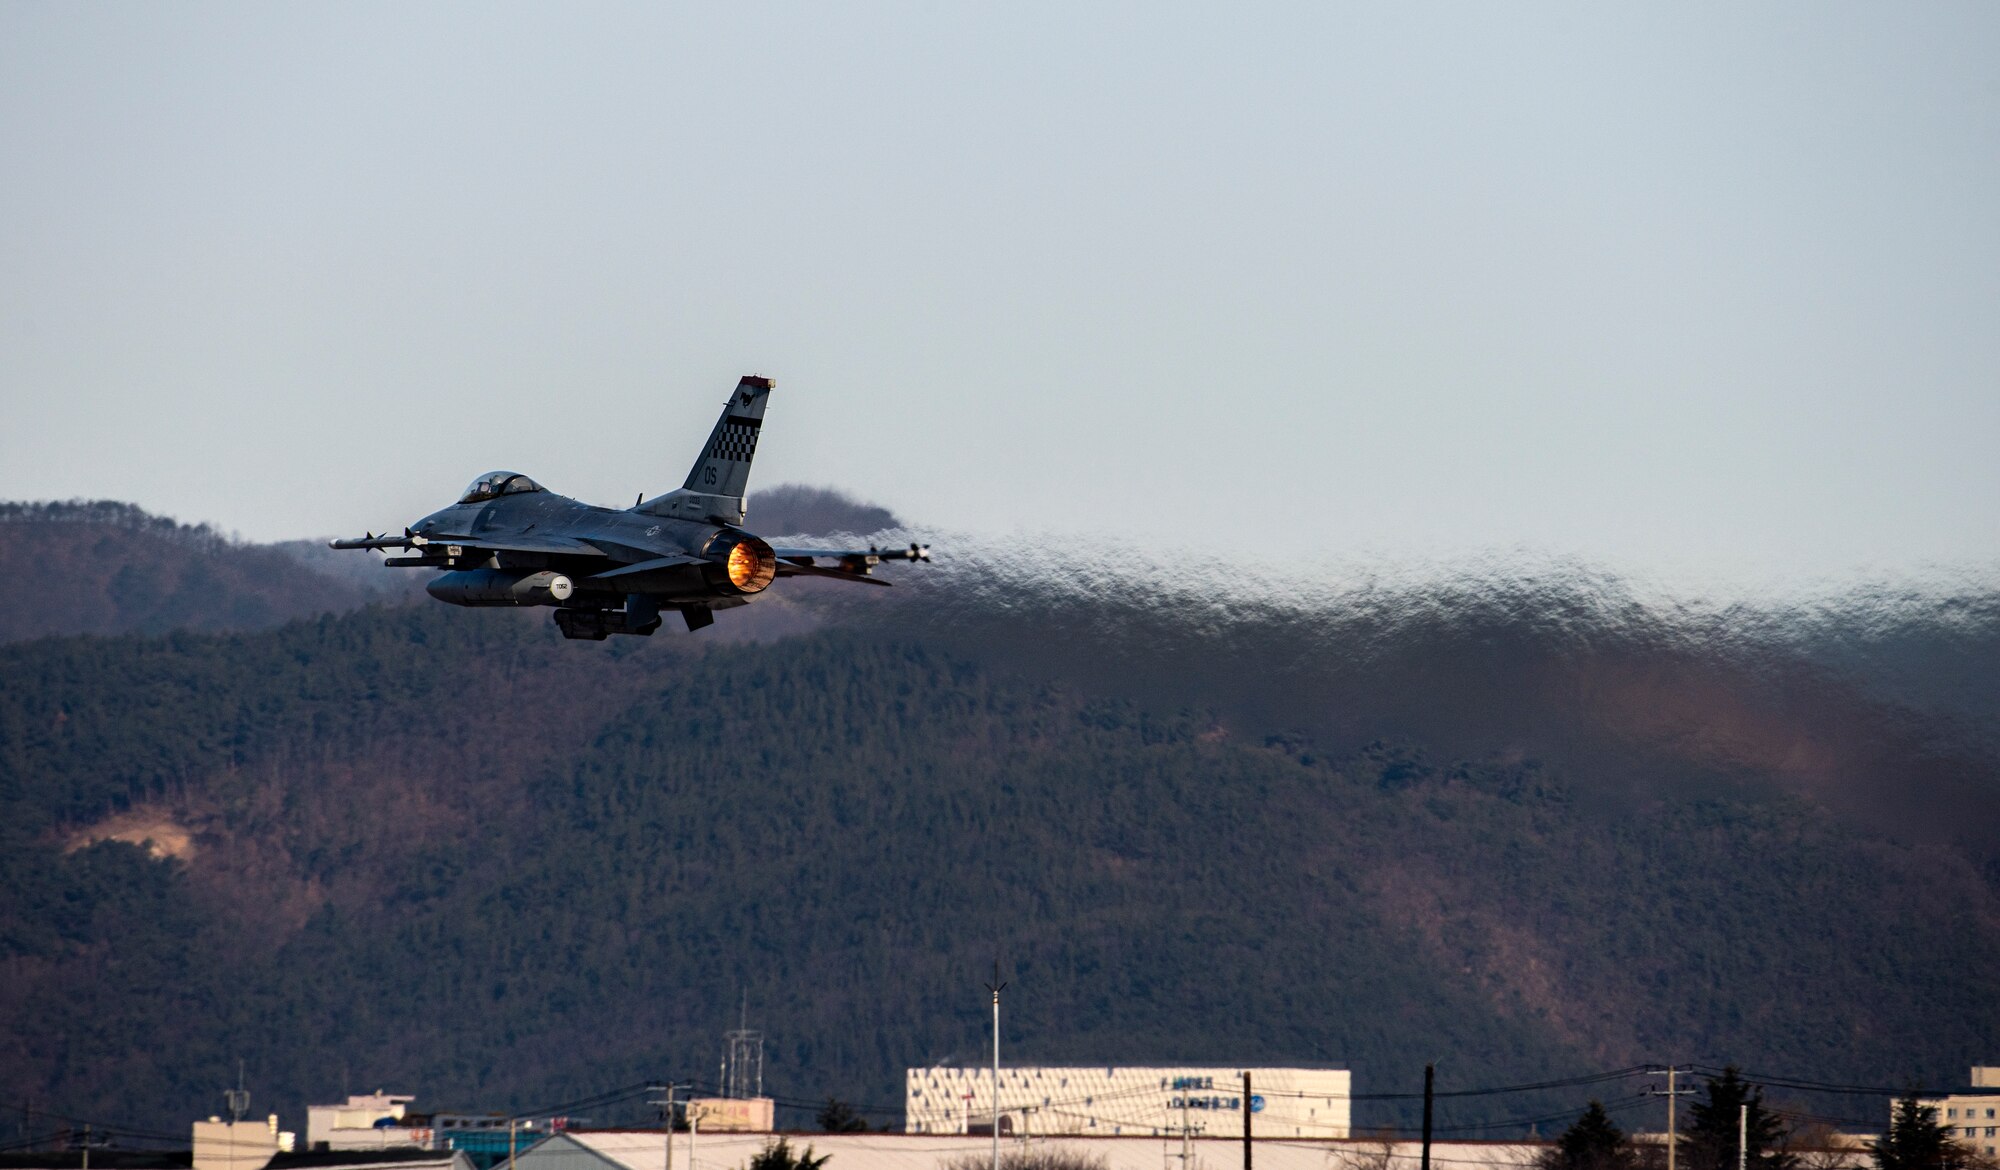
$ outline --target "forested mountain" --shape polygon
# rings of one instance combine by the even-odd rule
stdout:
[[[231,540],[206,525],[187,525],[147,513],[135,505],[104,500],[46,503],[0,503],[0,573],[17,587],[16,601],[0,610],[0,641],[79,633],[161,633],[175,629],[264,629],[301,617],[358,607],[376,595],[368,586],[307,566],[283,549]]]
[[[0,611],[0,642],[67,634],[266,629],[296,618],[351,609],[370,602],[397,603],[423,599],[424,573],[384,569],[379,554],[331,550],[324,540],[299,540],[263,545],[232,539],[203,524],[185,524],[146,512],[137,505],[110,501],[0,502],[0,571],[25,601]],[[899,526],[894,514],[832,490],[801,485],[778,485],[753,495],[757,530],[775,535],[838,533],[863,536]],[[758,626],[786,625],[767,616]]]
[[[825,590],[818,630],[760,645],[666,636],[594,646],[564,643],[533,613],[380,607],[251,633],[47,640],[0,648],[0,1094],[81,1115],[177,1130],[245,1058],[263,1103],[288,1111],[351,1087],[412,1089],[439,1106],[530,1107],[649,1077],[706,1075],[741,994],[773,1039],[768,1081],[782,1093],[896,1106],[902,1068],[980,1051],[984,977],[997,953],[1010,980],[1005,1042],[1012,1061],[1336,1062],[1354,1067],[1358,1092],[1409,1089],[1423,1062],[1444,1054],[1487,1084],[1663,1059],[1721,1059],[1866,1083],[1953,1080],[2000,1025],[1988,975],[2000,958],[1994,867],[1976,816],[1931,817],[1955,792],[1974,813],[1991,798],[1991,759],[1819,665],[1770,653],[1701,655],[1588,588],[1545,588],[1536,606],[1478,589],[1344,612],[1250,606],[1222,616],[1167,597],[1004,582],[1004,605],[968,566],[897,591]],[[1517,1106],[1470,1101],[1449,1105],[1443,1124],[1486,1122]]]

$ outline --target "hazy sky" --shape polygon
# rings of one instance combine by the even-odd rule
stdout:
[[[1992,4],[1335,5],[124,5],[0,4],[0,498],[110,497],[264,539],[407,524],[494,466],[527,471],[557,491],[616,505],[678,485],[737,374],[778,378],[754,486],[790,480],[840,486],[922,523],[999,535],[1114,532],[1269,562],[1363,552],[1439,559],[1514,545],[1639,570],[1784,577],[2000,561],[2000,8]]]

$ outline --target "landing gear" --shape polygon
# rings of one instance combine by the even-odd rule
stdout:
[[[661,627],[661,604],[655,597],[639,594],[627,594],[623,609],[571,607],[557,609],[553,618],[566,639],[602,641],[614,634],[650,636]],[[679,611],[689,632],[697,631],[714,623],[713,609],[744,604],[744,599],[726,598],[712,604],[682,604],[669,607]]]
[[[650,636],[660,627],[661,622],[656,609],[650,615],[643,613],[635,614],[625,610],[563,608],[556,611],[553,619],[566,639],[602,641],[614,634]]]

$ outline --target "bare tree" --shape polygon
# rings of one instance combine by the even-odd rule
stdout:
[[[1001,1170],[1108,1170],[1108,1161],[1105,1155],[1059,1144],[1048,1144],[1024,1148],[1014,1147],[1003,1152],[1000,1161]],[[991,1170],[991,1158],[983,1153],[955,1155],[941,1163],[941,1170]]]
[[[1327,1170],[1392,1170],[1396,1141],[1392,1130],[1377,1130],[1357,1135],[1329,1150],[1327,1157]]]
[[[1804,1120],[1795,1123],[1784,1141],[1785,1148],[1795,1159],[1796,1170],[1859,1170],[1869,1164],[1870,1158],[1867,1148],[1843,1134],[1832,1125],[1821,1121]]]

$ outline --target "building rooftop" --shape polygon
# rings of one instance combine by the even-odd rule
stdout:
[[[815,1155],[833,1155],[829,1170],[948,1170],[951,1162],[969,1158],[983,1162],[992,1150],[989,1137],[885,1133],[699,1135],[697,1151],[701,1170],[742,1166],[780,1135],[799,1153],[810,1146]],[[517,1170],[664,1170],[664,1130],[604,1130],[555,1134],[516,1158]],[[1339,1155],[1350,1152],[1359,1161],[1379,1162],[1382,1142],[1285,1139],[1258,1140],[1255,1149],[1256,1170],[1330,1170],[1343,1164]],[[1069,1150],[1102,1157],[1104,1170],[1161,1170],[1164,1157],[1178,1153],[1180,1138],[1128,1137],[1060,1137],[1036,1139],[1034,1148]],[[1447,1170],[1518,1170],[1531,1164],[1547,1143],[1454,1141],[1435,1143],[1433,1161]],[[1240,1164],[1241,1139],[1195,1138],[1196,1166],[1232,1167]],[[1419,1142],[1392,1143],[1395,1167],[1415,1167]],[[674,1170],[685,1170],[688,1134],[675,1134]],[[1016,1142],[1003,1141],[1003,1150],[1018,1151]]]
[[[432,1150],[408,1146],[374,1149],[351,1149],[281,1153],[272,1158],[264,1170],[333,1170],[350,1167],[409,1167],[432,1166],[444,1167],[463,1160],[463,1155],[450,1150]],[[96,1170],[94,1159],[92,1170]]]
[[[126,1150],[94,1148],[89,1151],[90,1170],[186,1170],[192,1166],[192,1150]],[[82,1149],[44,1152],[16,1152],[0,1153],[0,1170],[81,1170],[83,1159]]]

